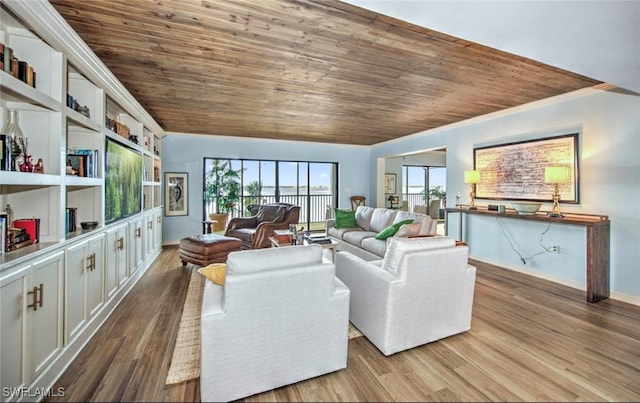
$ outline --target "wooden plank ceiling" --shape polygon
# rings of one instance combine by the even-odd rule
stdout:
[[[477,116],[595,85],[598,81],[537,62],[436,32],[337,1],[283,0],[50,0],[53,5],[108,67],[166,131],[201,134],[370,145]]]

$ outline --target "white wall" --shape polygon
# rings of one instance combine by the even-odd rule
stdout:
[[[203,206],[203,192],[202,187],[203,163],[204,157],[217,158],[314,161],[319,162],[335,162],[339,163],[338,182],[340,189],[339,207],[350,208],[350,195],[365,195],[369,199],[370,187],[367,179],[370,148],[361,146],[347,146],[305,142],[246,139],[222,136],[195,135],[168,133],[162,144],[163,155],[162,168],[163,172],[188,172],[188,195],[188,216],[163,217],[163,243],[168,244],[178,243],[181,238],[202,232]]]
[[[580,132],[580,204],[561,204],[562,211],[569,212],[608,215],[611,221],[611,290],[614,297],[636,303],[640,302],[640,167],[640,96],[610,91],[583,90],[550,100],[468,121],[464,123],[422,133],[372,147],[370,169],[374,169],[376,160],[382,157],[445,145],[447,150],[447,200],[455,200],[456,193],[460,191],[462,203],[468,203],[469,187],[463,183],[463,171],[473,167],[473,147],[564,133]],[[522,256],[529,257],[543,250],[538,243],[547,225],[506,219],[501,221],[473,216],[465,236],[473,257],[535,274],[585,289],[584,229],[553,224],[543,236],[543,245],[560,244],[561,254],[541,254],[523,264],[503,233],[503,229]],[[450,235],[457,237],[458,218],[451,215]],[[477,200],[477,204],[487,204],[489,201]],[[550,202],[542,208],[550,210]]]

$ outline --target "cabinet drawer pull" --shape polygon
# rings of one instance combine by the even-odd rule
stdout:
[[[87,262],[87,266],[85,268],[89,270],[93,270],[93,265],[92,256],[95,256],[93,255],[86,257]]]
[[[91,270],[93,271],[96,267],[96,257],[95,253],[92,253],[91,258]]]
[[[43,285],[44,284],[40,283],[39,287],[33,287],[33,291],[28,292],[29,295],[33,294],[34,298],[33,300],[33,304],[31,304],[26,307],[30,308],[33,308],[34,311],[37,311],[37,308],[43,306]]]
[[[139,228],[136,228],[136,237],[141,237],[141,227],[137,227]]]
[[[149,221],[148,224],[148,228],[151,229],[153,228],[153,221]]]
[[[123,250],[124,246],[124,241],[122,237],[117,240],[117,249],[122,250]]]
[[[161,223],[161,218],[159,215],[157,218],[157,222],[160,223]]]

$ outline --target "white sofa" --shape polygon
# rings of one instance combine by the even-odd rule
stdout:
[[[321,245],[308,245],[233,252],[228,255],[226,280],[223,287],[206,280],[202,304],[201,323],[201,371],[200,384],[202,401],[230,401],[345,368],[347,363],[349,291],[341,281],[335,278],[335,264],[323,262]]]
[[[411,235],[436,235],[437,227],[437,221],[432,219],[428,215],[398,210],[360,206],[355,210],[355,216],[357,227],[345,228],[335,228],[335,218],[326,219],[325,235],[341,243],[337,247],[339,251],[347,251],[365,260],[376,260],[384,257],[388,240],[381,240],[375,239],[376,235],[390,225],[406,220],[414,220],[414,223],[420,223],[419,229]]]
[[[393,238],[389,240],[389,247],[383,260],[368,262],[348,252],[338,252],[336,258],[336,274],[351,291],[350,320],[385,356],[466,331],[470,329],[475,285],[476,268],[468,264],[468,246],[455,246],[454,238],[439,236],[427,238]]]

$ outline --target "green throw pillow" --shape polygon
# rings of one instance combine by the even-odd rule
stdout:
[[[355,215],[355,211],[335,209],[335,228],[339,229],[342,228],[352,228],[357,227]]]
[[[382,230],[375,238],[376,239],[381,240],[385,240],[390,237],[394,235],[399,229],[402,225],[409,224],[413,223],[414,220],[410,219],[408,220],[404,220],[397,223],[391,225]]]

